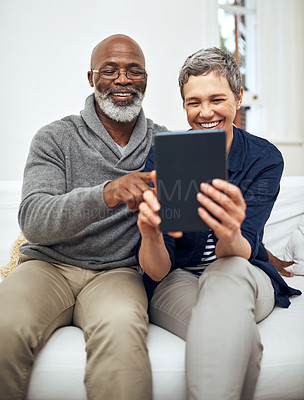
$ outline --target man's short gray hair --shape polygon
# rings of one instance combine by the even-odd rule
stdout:
[[[199,50],[195,53],[189,56],[184,63],[180,71],[179,80],[180,91],[184,101],[184,96],[183,89],[188,80],[191,75],[196,76],[209,74],[207,73],[213,72],[226,77],[231,89],[237,99],[237,97],[241,90],[242,83],[240,71],[235,58],[227,52],[216,47],[208,48]]]

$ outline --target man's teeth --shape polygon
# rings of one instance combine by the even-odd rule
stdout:
[[[127,97],[131,95],[131,92],[127,92],[129,93],[113,93],[113,95],[123,97]]]
[[[218,125],[219,123],[219,121],[216,122],[204,123],[199,124],[204,128],[212,128]]]

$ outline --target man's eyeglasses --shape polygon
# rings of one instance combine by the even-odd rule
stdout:
[[[113,80],[118,79],[121,73],[124,73],[129,80],[140,80],[146,78],[146,71],[141,69],[134,68],[126,70],[109,68],[104,68],[106,69],[97,69],[99,70],[92,69],[91,71],[94,73],[98,73],[100,78]]]

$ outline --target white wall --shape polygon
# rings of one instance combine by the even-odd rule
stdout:
[[[1,0],[0,9],[0,46],[1,50],[0,99],[1,116],[0,121],[0,179],[21,179],[31,138],[41,126],[70,114],[78,113],[83,107],[85,99],[92,91],[87,80],[91,51],[98,42],[111,34],[124,33],[134,38],[141,46],[146,56],[147,69],[149,76],[144,108],[147,116],[171,129],[183,129],[188,127],[180,98],[177,81],[178,71],[187,56],[201,47],[208,45],[218,45],[217,40],[213,41],[210,34],[206,42],[204,15],[204,0],[152,0],[118,0],[109,2],[104,0]]]
[[[258,45],[257,51],[258,61],[259,91],[258,102],[262,108],[260,116],[255,125],[255,134],[269,138],[281,150],[285,160],[285,175],[304,175],[304,70],[304,0],[257,0],[257,13],[258,23],[257,27]]]
[[[201,47],[219,44],[217,21],[217,0],[118,0],[109,2],[102,0],[0,0],[0,47],[1,51],[0,76],[0,180],[21,179],[31,138],[41,126],[72,113],[78,113],[83,107],[86,96],[92,92],[87,79],[91,51],[100,40],[114,33],[125,33],[137,40],[145,53],[149,78],[144,107],[146,115],[158,123],[166,125],[170,129],[184,129],[188,127],[180,98],[177,81],[179,69],[186,57]],[[252,133],[267,137],[276,143],[285,157],[285,175],[304,174],[304,125],[304,80],[303,75],[304,61],[303,32],[304,0],[257,0],[259,21],[258,32],[259,100],[256,106],[262,109],[262,118],[257,120]]]

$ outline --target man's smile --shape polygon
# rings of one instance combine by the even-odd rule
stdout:
[[[132,99],[134,95],[135,94],[129,91],[127,92],[113,92],[110,94],[115,100],[124,101]]]

